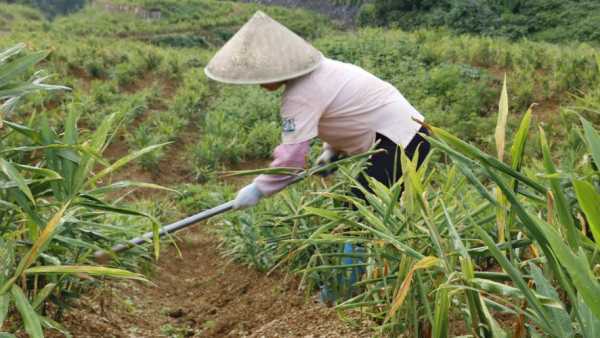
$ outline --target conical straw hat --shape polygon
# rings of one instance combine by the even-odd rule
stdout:
[[[322,57],[321,53],[300,37],[281,24],[259,10],[216,54],[205,68],[205,72],[208,77],[216,81],[233,84],[262,84],[279,82],[306,74],[314,70],[320,64]]]

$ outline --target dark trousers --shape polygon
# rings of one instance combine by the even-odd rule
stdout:
[[[360,184],[368,191],[372,191],[369,186],[365,176],[371,177],[382,183],[388,187],[390,187],[401,178],[402,174],[401,159],[401,152],[398,145],[384,135],[376,134],[377,149],[385,150],[385,152],[375,154],[370,158],[369,163],[366,168],[357,179]],[[430,151],[430,143],[418,133],[429,134],[426,128],[422,127],[404,150],[405,154],[412,159],[418,150],[417,168],[421,166]],[[364,200],[366,196],[357,188],[352,188],[352,194]]]

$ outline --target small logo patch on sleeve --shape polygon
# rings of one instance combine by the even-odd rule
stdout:
[[[283,118],[282,129],[284,133],[290,133],[295,131],[296,130],[295,121],[293,118],[285,118],[284,120]]]

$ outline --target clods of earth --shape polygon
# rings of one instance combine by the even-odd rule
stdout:
[[[334,310],[319,303],[316,296],[307,297],[304,292],[298,290],[298,283],[293,277],[281,275],[269,275],[227,260],[219,252],[217,239],[204,230],[187,231],[179,237],[184,239],[177,244],[181,254],[172,246],[164,251],[150,278],[152,283],[143,283],[135,281],[110,281],[105,287],[88,293],[81,298],[65,313],[64,324],[74,337],[255,337],[371,337],[368,325],[358,315],[348,322],[342,322]]]

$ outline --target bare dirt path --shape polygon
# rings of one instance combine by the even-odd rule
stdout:
[[[205,230],[193,230],[179,236],[180,257],[173,246],[165,250],[150,279],[154,285],[128,281],[110,281],[106,287],[85,296],[65,315],[66,326],[75,337],[263,337],[371,337],[365,324],[358,324],[359,328],[353,328],[347,323],[342,322],[334,311],[319,304],[314,297],[307,297],[297,290],[297,283],[293,278],[280,275],[271,276],[235,263],[229,263],[220,255],[217,240]],[[360,323],[360,317],[354,321]]]

